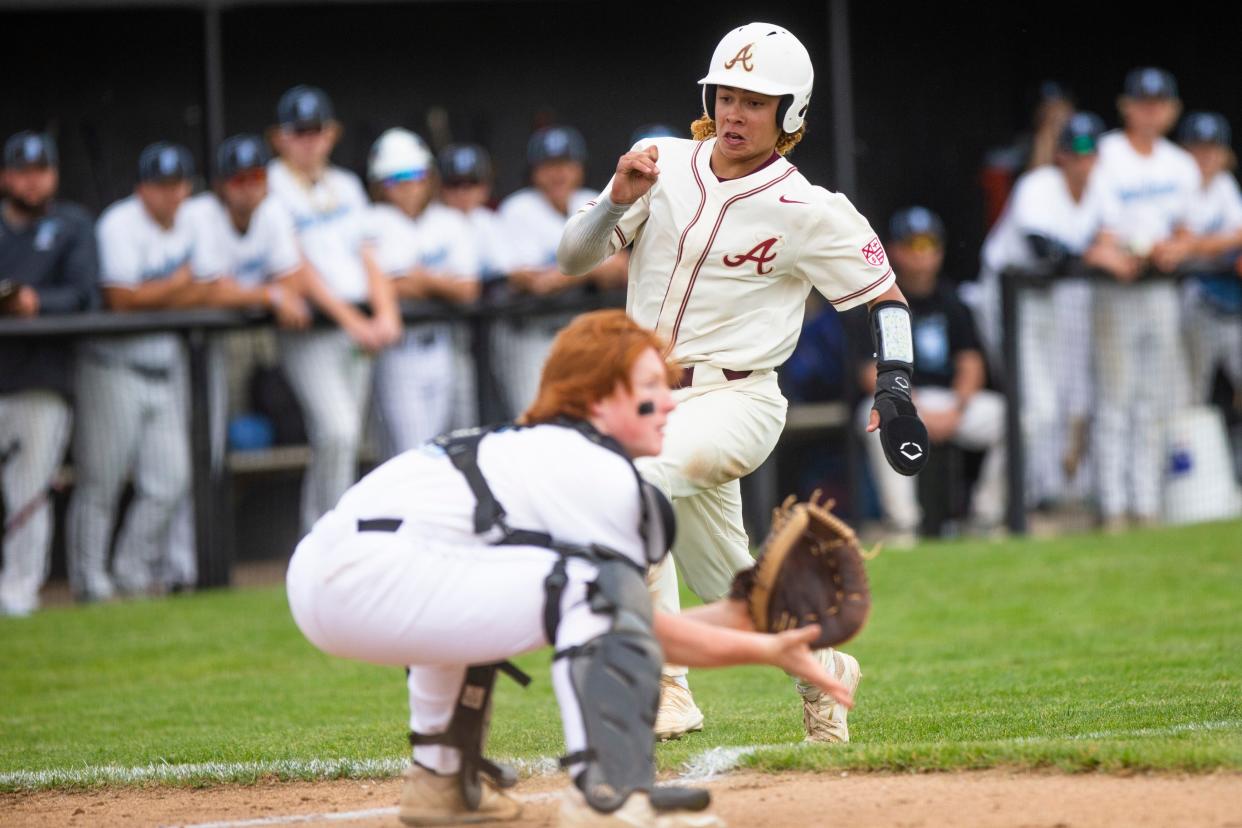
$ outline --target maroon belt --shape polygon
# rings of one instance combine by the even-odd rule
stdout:
[[[682,388],[692,387],[693,382],[694,366],[689,366],[682,369],[677,387]],[[720,369],[727,381],[736,381],[750,376],[754,372],[751,370],[742,370]]]

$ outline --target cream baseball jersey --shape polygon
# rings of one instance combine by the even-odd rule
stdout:
[[[1115,211],[1110,216],[1109,227],[1139,255],[1146,255],[1151,245],[1169,237],[1177,227],[1187,223],[1194,197],[1200,188],[1201,174],[1189,153],[1165,139],[1157,139],[1151,155],[1143,155],[1135,150],[1123,131],[1114,131],[1103,136],[1099,142],[1099,161],[1093,173],[1094,184],[1102,187],[1104,196],[1115,200]]]
[[[525,428],[508,428],[486,435],[479,444],[478,463],[486,482],[506,511],[506,520],[510,527],[548,532],[559,541],[576,544],[602,544],[646,566],[645,548],[640,531],[641,514],[637,475],[625,457],[594,442],[570,427],[549,424]],[[476,500],[464,477],[441,448],[430,442],[418,449],[408,451],[379,466],[348,490],[332,513],[351,519],[401,518],[404,529],[449,543],[461,543],[464,550],[480,542],[472,527]],[[486,554],[501,554],[489,547]]]
[[[672,357],[681,364],[705,364],[738,371],[777,367],[790,356],[800,335],[805,298],[814,287],[840,312],[874,299],[894,285],[894,274],[877,234],[846,197],[811,184],[783,157],[742,178],[722,181],[713,174],[709,162],[714,142],[663,138],[639,142],[633,149],[657,146],[660,174],[653,187],[624,214],[610,238],[610,254],[632,243],[626,311],[639,323],[656,330],[670,343]]]
[[[255,209],[245,234],[237,230],[224,206],[214,193],[206,192],[191,198],[182,208],[182,218],[193,240],[191,268],[196,278],[207,279],[230,276],[246,287],[255,287],[297,269],[302,262],[293,225],[287,214],[269,196]]]
[[[358,177],[345,170],[330,166],[318,181],[311,183],[299,178],[278,158],[268,166],[270,194],[292,219],[303,253],[335,295],[347,301],[357,302],[366,300],[369,292],[366,273],[361,256],[362,245],[367,242],[367,221],[368,201]]]

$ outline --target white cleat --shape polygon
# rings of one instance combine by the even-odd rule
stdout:
[[[846,744],[850,741],[847,719],[848,710],[817,688],[799,683],[799,691],[803,698],[803,719],[807,742]],[[835,678],[845,685],[852,695],[856,693],[861,677],[860,666],[854,657],[833,649],[815,651],[816,655]]]
[[[703,730],[704,715],[696,705],[689,690],[672,677],[662,675],[660,701],[654,728],[655,735],[660,742],[679,738],[689,732]]]

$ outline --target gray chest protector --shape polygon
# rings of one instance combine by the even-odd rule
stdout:
[[[593,809],[606,813],[619,809],[634,790],[648,791],[653,805],[661,809],[702,809],[710,802],[706,790],[655,787],[654,722],[658,706],[662,653],[653,633],[652,607],[645,580],[645,568],[618,552],[599,545],[583,546],[561,542],[546,532],[510,527],[505,510],[489,487],[477,463],[479,442],[495,429],[477,429],[445,435],[435,441],[464,476],[475,498],[474,531],[481,536],[496,536],[495,545],[543,546],[559,554],[545,582],[543,624],[548,643],[555,645],[562,596],[568,582],[566,561],[574,556],[591,562],[598,570],[597,579],[587,586],[590,610],[613,619],[610,630],[582,645],[555,652],[555,659],[568,659],[570,677],[583,720],[588,748],[561,759],[561,766],[582,765],[574,781]],[[488,774],[500,785],[512,784],[512,772],[481,757],[490,705],[491,685],[498,668],[512,675],[516,668],[506,663],[469,668],[463,694],[446,734],[434,736],[410,736],[413,744],[446,743],[462,750],[462,782],[467,804],[477,808],[478,773]],[[634,469],[641,500],[641,532],[649,564],[660,561],[672,545],[674,530],[672,506],[659,490],[642,479]],[[563,419],[555,424],[574,429],[594,443],[625,456],[618,444],[582,421]],[[468,700],[480,703],[479,715],[462,713]],[[484,690],[472,684],[472,673],[487,670],[475,677],[487,680]],[[463,730],[457,730],[459,714],[463,719]]]

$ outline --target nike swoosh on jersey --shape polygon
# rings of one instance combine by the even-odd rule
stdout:
[[[790,204],[807,204],[808,202],[790,199],[788,199],[784,194],[779,197],[779,202]]]

